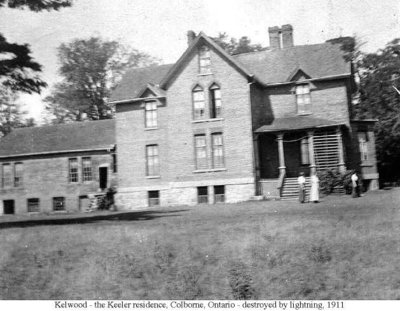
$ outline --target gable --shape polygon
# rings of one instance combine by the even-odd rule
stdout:
[[[301,69],[297,68],[292,74],[290,74],[287,80],[289,82],[298,82],[307,80],[311,79],[311,76],[306,73]]]
[[[205,45],[211,49],[214,52],[242,75],[248,78],[252,78],[253,76],[245,67],[238,63],[224,50],[212,40],[206,36],[201,32],[171,69],[161,82],[159,86],[167,91],[168,88],[182,71],[188,63],[198,52],[199,48]]]

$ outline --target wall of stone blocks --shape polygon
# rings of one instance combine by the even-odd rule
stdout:
[[[225,203],[236,203],[249,200],[254,196],[255,190],[255,183],[252,181],[248,181],[243,184],[237,184],[233,182],[230,184],[224,185],[222,181],[217,180],[213,182],[208,181],[195,186],[193,184],[189,184],[186,186],[171,184],[169,188],[160,190],[160,206],[183,206],[181,205],[193,206],[198,204],[197,193],[197,186],[206,186],[208,189],[208,204],[214,204],[214,186],[225,185]],[[116,198],[116,205],[119,210],[140,210],[149,208],[148,197],[148,191],[142,188],[138,188],[125,192],[118,192]]]

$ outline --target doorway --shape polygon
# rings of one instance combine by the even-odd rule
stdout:
[[[99,167],[99,185],[100,189],[105,189],[107,188],[108,180],[108,167]]]
[[[15,212],[14,200],[3,200],[4,215],[5,214],[14,214]]]

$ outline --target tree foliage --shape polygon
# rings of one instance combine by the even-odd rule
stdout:
[[[86,117],[91,120],[112,118],[112,109],[107,102],[110,93],[125,71],[131,68],[144,66],[148,66],[155,63],[155,59],[146,54],[135,49],[129,48],[122,45],[116,41],[105,41],[98,37],[92,37],[88,39],[78,39],[66,44],[62,44],[58,49],[58,57],[61,65],[59,70],[60,74],[63,78],[62,82],[56,84],[50,96],[45,100],[48,104],[48,110],[56,116],[56,122],[79,121]]]
[[[385,180],[395,180],[400,178],[400,95],[396,89],[400,90],[400,39],[395,39],[387,44],[385,48],[380,50],[376,53],[365,54],[359,63],[360,87],[360,102],[355,108],[358,118],[370,118],[379,119],[375,127],[376,145],[381,177]]]
[[[72,5],[72,0],[0,0],[0,8],[5,7],[23,9],[27,8],[32,11],[39,12],[45,10],[49,11],[52,10],[57,10],[64,7],[68,7]]]
[[[37,74],[41,71],[41,66],[32,59],[30,48],[27,44],[10,43],[1,33],[0,35],[0,84],[9,89],[16,92],[19,91],[29,93],[35,92],[39,93],[41,89],[46,86],[45,82],[41,80]],[[26,8],[35,12],[38,12],[44,10],[57,10],[71,5],[71,0],[0,0],[0,8],[5,7],[22,9]]]
[[[22,127],[33,126],[36,124],[32,118],[25,119],[26,112],[21,111],[20,106],[16,103],[17,95],[9,89],[0,86],[0,137],[8,134],[13,128]]]
[[[231,55],[233,55],[251,52],[257,51],[261,51],[267,49],[258,44],[251,44],[251,40],[246,36],[242,36],[239,40],[228,36],[225,32],[220,34],[216,37],[210,37],[219,45]]]

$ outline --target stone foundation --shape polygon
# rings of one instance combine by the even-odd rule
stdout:
[[[160,206],[168,206],[187,205],[192,206],[198,204],[197,197],[197,187],[191,186],[185,187],[180,184],[179,187],[173,187],[166,189],[160,189]],[[120,189],[116,195],[115,202],[118,210],[139,210],[149,207],[148,196],[148,190],[138,187],[136,192],[134,187],[127,189]],[[248,183],[244,184],[225,184],[225,203],[235,203],[250,200],[255,194],[255,187],[254,183]],[[224,185],[219,182],[211,185],[207,185],[208,189],[208,204],[214,204],[214,185]],[[198,186],[205,186],[204,183]],[[153,187],[151,190],[156,190]]]

